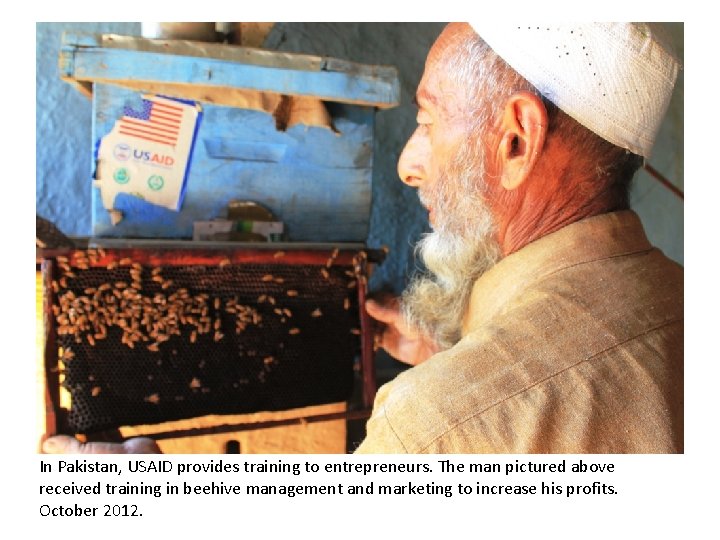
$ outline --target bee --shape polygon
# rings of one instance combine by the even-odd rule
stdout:
[[[93,336],[94,335],[88,334],[87,333],[86,338],[88,342],[91,346],[95,346],[95,340]]]
[[[323,316],[320,308],[318,308],[311,312],[311,317],[315,318]]]
[[[214,335],[214,341],[217,342],[221,340],[224,336],[220,331],[216,331]]]
[[[296,328],[293,328],[289,329],[288,333],[291,335],[296,335],[300,333],[300,329],[295,327]]]
[[[220,261],[219,266],[221,268],[223,268],[231,263],[230,259],[226,258],[225,258]]]
[[[276,305],[276,301],[274,297],[268,295],[267,300],[271,305]]]
[[[354,288],[357,286],[357,282],[356,280],[352,280],[347,284],[347,288],[350,289]]]
[[[279,251],[275,253],[274,253],[273,257],[277,259],[282,257],[286,254],[285,253],[284,251]]]
[[[291,297],[294,297],[298,296],[298,292],[295,290],[294,290],[291,289],[286,291],[286,294]]]
[[[154,276],[155,276],[159,275],[162,271],[162,267],[156,267],[151,271],[151,275]]]
[[[287,317],[292,317],[292,313],[290,309],[287,308],[283,308],[282,311]]]
[[[220,308],[220,298],[216,297],[214,300],[214,308],[217,310],[221,309]]]
[[[189,384],[189,387],[193,389],[201,388],[202,387],[202,383],[201,382],[197,377],[193,377],[193,378]]]
[[[361,331],[360,330],[356,328],[352,328],[350,331],[350,333],[356,335],[360,335],[361,333]]]
[[[284,283],[284,278],[280,277],[278,277],[273,280],[277,283],[280,284]]]
[[[330,276],[329,277],[329,273],[326,268],[322,268],[320,271],[324,279],[328,280]]]
[[[350,306],[350,299],[346,297],[344,300],[343,305],[343,306],[345,310],[349,310]]]
[[[126,257],[121,259],[120,258],[119,265],[123,266],[127,266],[132,264],[132,260],[131,259]]]
[[[261,279],[261,281],[266,282],[272,281],[275,278],[270,274],[265,274]]]
[[[106,270],[111,271],[117,268],[118,266],[118,262],[116,261],[112,261],[106,266]]]
[[[158,352],[159,350],[159,346],[157,342],[155,342],[147,346],[147,349],[154,352]]]
[[[101,387],[97,386],[96,386],[91,389],[91,393],[92,397],[97,397],[101,392]]]
[[[159,394],[155,393],[148,396],[143,399],[147,402],[155,404],[159,403],[160,399]]]

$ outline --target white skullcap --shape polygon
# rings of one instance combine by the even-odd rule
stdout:
[[[571,117],[598,135],[617,146],[627,149],[636,154],[648,157],[670,100],[679,69],[679,62],[672,54],[655,25],[643,23],[596,23],[528,25],[523,26],[504,24],[489,20],[469,24],[496,53],[551,101]]]

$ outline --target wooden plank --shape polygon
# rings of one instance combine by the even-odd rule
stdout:
[[[122,426],[120,431],[124,437],[147,436],[156,440],[164,454],[182,454],[199,453],[210,454],[225,453],[228,441],[238,441],[242,454],[271,453],[293,454],[298,453],[346,453],[346,417],[368,418],[368,411],[348,412],[346,402],[340,402],[281,411],[272,411],[234,415],[211,415],[183,420],[170,421],[154,425]]]
[[[368,293],[367,288],[367,269],[366,260],[363,263],[363,274],[358,280],[358,301],[360,308],[359,312],[361,328],[361,355],[360,362],[362,382],[362,403],[364,408],[372,408],[377,391],[377,385],[374,361],[374,344],[375,340],[374,335],[374,323],[365,309],[365,305]]]
[[[260,61],[255,55],[246,55],[259,63],[196,56],[168,54],[164,52],[78,46],[74,48],[66,43],[61,52],[61,77],[78,81],[95,82],[140,88],[145,84],[157,84],[170,85],[180,97],[189,84],[207,87],[236,88],[265,92],[312,97],[324,100],[386,108],[398,105],[400,92],[396,69],[382,66],[367,66],[331,59],[323,59],[305,64],[301,68],[288,68],[275,58],[279,54],[284,57],[285,53],[272,53],[263,50]],[[275,62],[260,63],[270,53]]]
[[[44,390],[45,406],[44,414],[45,422],[45,434],[49,436],[59,433],[64,426],[63,422],[64,416],[60,408],[60,385],[58,367],[58,352],[54,320],[52,309],[54,295],[52,285],[55,263],[51,260],[43,260],[41,274],[42,272],[43,332],[44,339],[43,362],[45,386]]]
[[[162,40],[110,34],[98,34],[65,33],[62,38],[62,47],[119,49],[131,51],[160,53],[166,55],[185,56],[226,60],[237,63],[302,71],[337,71],[351,74],[366,75],[388,80],[397,79],[397,69],[392,66],[363,64],[342,59],[307,54],[268,50],[257,48],[220,43],[202,42],[183,40]]]
[[[188,241],[185,247],[161,248],[138,247],[116,248],[107,248],[105,254],[87,263],[90,267],[99,268],[105,267],[113,262],[119,263],[125,259],[150,267],[199,265],[204,266],[217,266],[224,262],[240,265],[248,264],[307,265],[324,266],[337,248],[337,254],[333,259],[333,265],[352,267],[355,255],[366,250],[340,244],[336,246],[331,244],[324,248],[311,248],[293,249],[290,244],[285,244],[280,247],[270,244],[250,245],[246,244],[240,247],[204,248],[200,242],[191,247],[187,247]],[[61,254],[71,260],[75,249],[59,249],[57,250],[42,250],[45,263],[49,269],[53,263],[51,259]],[[381,260],[381,254],[376,250],[367,250],[369,260]],[[57,350],[54,342],[49,345],[51,350],[51,361],[57,362]],[[50,299],[46,311],[52,316]],[[54,331],[54,325],[47,325],[48,331]],[[53,291],[48,282],[46,291]],[[45,281],[51,279],[44,276]],[[55,339],[54,333],[50,338]]]

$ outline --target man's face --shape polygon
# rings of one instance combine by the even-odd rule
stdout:
[[[417,113],[417,127],[403,150],[398,163],[398,173],[403,182],[418,189],[420,200],[429,212],[429,220],[434,229],[443,229],[449,220],[447,202],[438,198],[440,191],[448,191],[452,186],[438,186],[438,182],[446,169],[467,141],[469,121],[465,113],[465,91],[457,86],[444,72],[445,67],[440,58],[442,49],[438,50],[437,44],[430,53],[425,71],[416,93]]]
[[[482,133],[488,120],[468,105],[468,92],[456,80],[448,76],[448,70],[454,68],[442,58],[449,53],[444,39],[445,31],[431,51],[417,93],[418,125],[400,157],[398,171],[404,182],[418,189],[421,202],[428,209],[433,231],[420,241],[419,250],[429,274],[415,278],[403,295],[402,304],[407,322],[433,337],[440,346],[449,347],[459,339],[462,320],[470,291],[475,280],[497,260],[499,251],[497,244],[493,217],[485,201],[486,181]]]

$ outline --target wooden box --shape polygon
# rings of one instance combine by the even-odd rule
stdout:
[[[282,53],[222,44],[156,40],[110,35],[64,35],[60,59],[61,76],[93,99],[92,151],[122,116],[125,106],[147,93],[197,101],[202,110],[185,185],[185,196],[178,212],[145,202],[134,195],[118,194],[113,207],[122,213],[122,220],[114,225],[96,187],[92,188],[92,228],[95,237],[140,238],[192,238],[193,222],[224,218],[230,200],[250,200],[266,206],[285,226],[285,240],[295,242],[364,242],[367,238],[371,199],[374,115],[376,108],[394,107],[399,101],[399,82],[395,68],[357,64],[330,58]],[[288,124],[282,112],[290,107],[300,110],[300,123]]]

